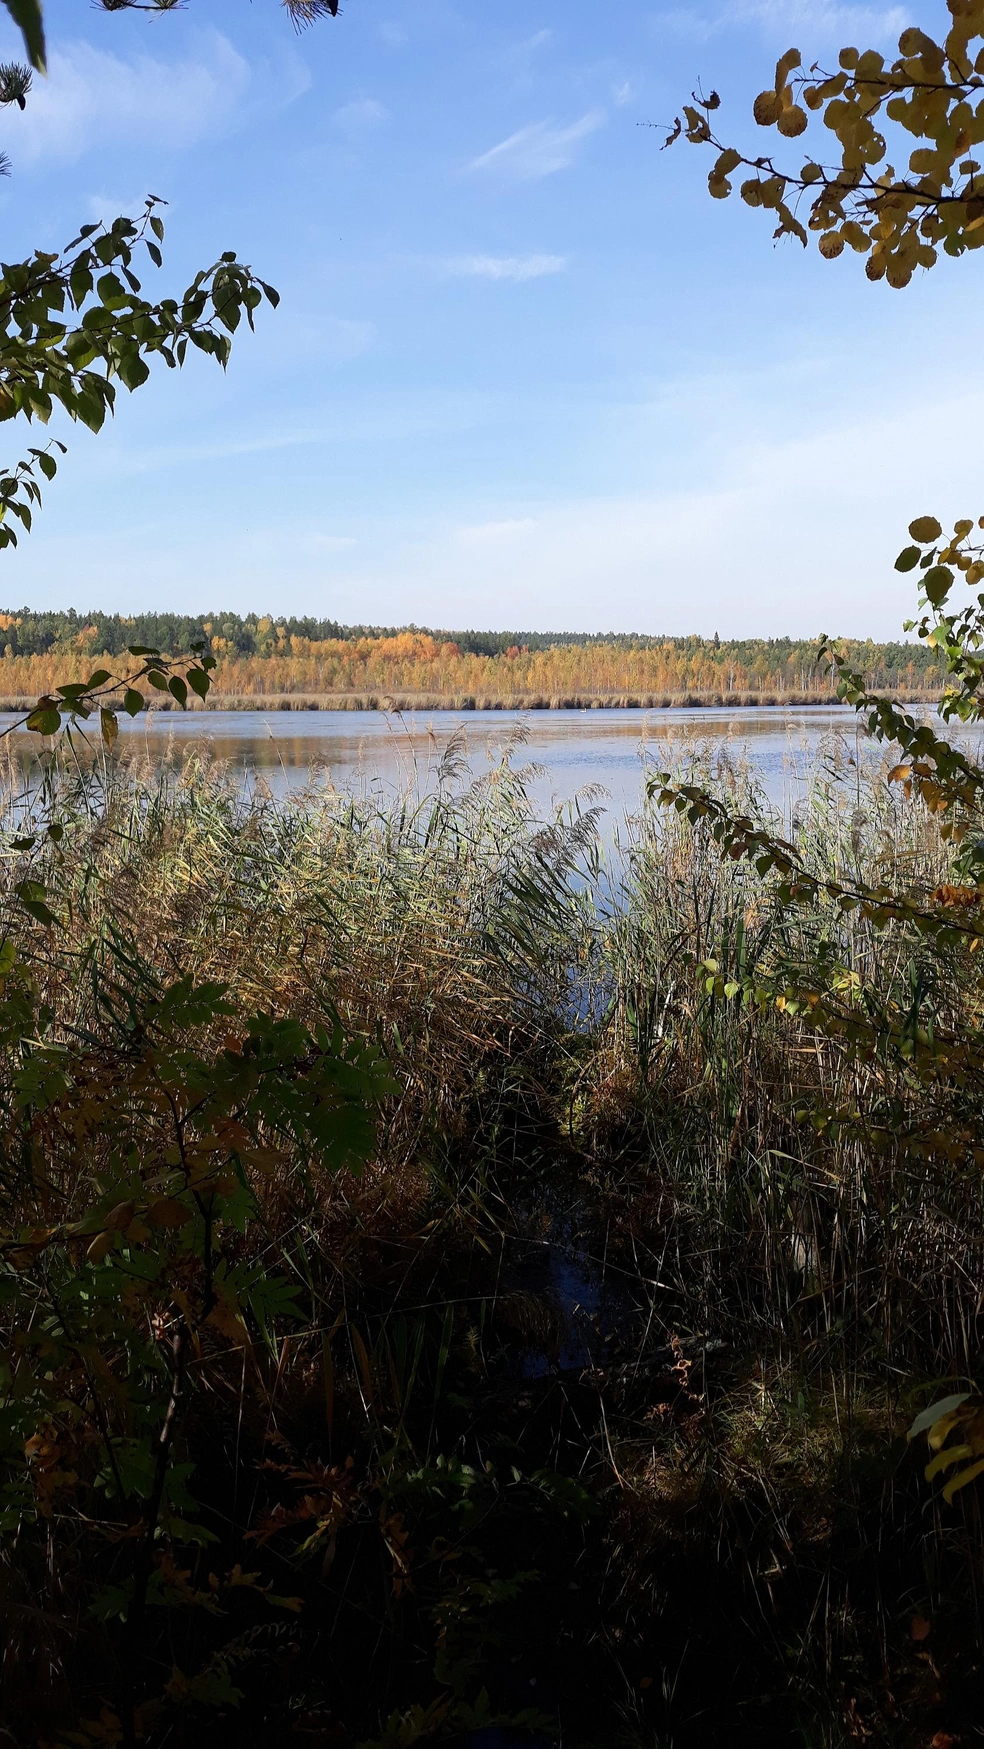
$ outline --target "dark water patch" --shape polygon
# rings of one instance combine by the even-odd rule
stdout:
[[[507,1241],[495,1302],[495,1322],[503,1337],[504,1376],[527,1381],[563,1376],[605,1366],[633,1340],[643,1310],[624,1277],[608,1268],[603,1246],[586,1225],[585,1210],[579,1206],[556,1207],[545,1196],[540,1203],[518,1211],[513,1236]]]

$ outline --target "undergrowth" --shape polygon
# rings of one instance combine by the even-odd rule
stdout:
[[[705,823],[643,806],[607,860],[598,846],[597,797],[539,820],[519,747],[476,782],[452,742],[431,795],[384,802],[317,784],[288,802],[251,794],[199,752],[177,772],[64,765],[57,782],[58,838],[26,852],[24,804],[11,792],[4,873],[5,996],[32,1017],[0,1043],[4,1114],[2,1716],[12,1741],[52,1749],[93,1743],[387,1745],[456,1740],[496,1723],[526,1739],[577,1745],[926,1745],[976,1741],[983,1712],[976,1646],[981,1527],[972,1489],[945,1508],[927,1487],[903,1433],[930,1390],[977,1367],[984,1212],[979,1176],[939,1138],[917,1153],[892,1146],[916,1091],[892,1062],[871,1062],[782,1008],[732,998],[788,961],[834,963],[845,987],[930,1029],[977,1021],[973,959],[960,941],[932,954],[903,921],[881,930],[823,900],[792,915],[751,861],[723,859]],[[833,745],[790,828],[799,856],[820,877],[932,888],[947,878],[950,856],[934,824],[871,764],[862,774]],[[748,818],[774,825],[749,771],[693,769]],[[41,874],[57,927],[14,903],[15,886]],[[72,1250],[73,1313],[60,1300],[55,1228]],[[980,1122],[979,1088],[952,1093],[964,1128]],[[155,1507],[151,1471],[166,1431],[170,1469]],[[176,1319],[188,1336],[173,1420]],[[263,1104],[266,1064],[294,1103]],[[200,1118],[204,1076],[222,1108]],[[818,1121],[835,1110],[871,1123]]]

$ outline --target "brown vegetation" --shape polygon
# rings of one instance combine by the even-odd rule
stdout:
[[[296,637],[280,641],[268,654],[243,656],[223,649],[221,637],[211,639],[219,664],[207,705],[213,709],[438,710],[637,708],[650,709],[824,703],[834,699],[833,683],[815,667],[809,646],[774,647],[763,641],[735,647],[697,639],[636,648],[620,643],[563,644],[533,651],[516,646],[496,655],[476,654],[423,633],[407,632],[392,636],[312,640]],[[95,652],[69,654],[56,649],[46,654],[0,656],[0,705],[6,709],[24,708],[68,679],[85,678]],[[938,696],[938,686],[917,657],[859,645],[859,653],[881,684],[905,699],[920,700]]]
[[[379,1749],[462,1731],[477,1717],[516,1718],[533,1702],[551,1735],[606,1745],[618,1710],[628,1742],[837,1745],[856,1738],[913,1749],[971,1726],[976,1691],[968,1683],[978,1531],[971,1507],[937,1531],[918,1463],[901,1438],[924,1382],[965,1373],[977,1348],[983,1216],[979,1174],[957,1174],[943,1144],[919,1159],[810,1126],[819,1105],[878,1107],[879,1090],[841,1042],[707,989],[702,962],[768,977],[783,916],[775,887],[748,864],[723,861],[704,827],[646,812],[615,876],[616,909],[597,909],[592,819],[540,821],[509,762],[470,786],[452,746],[434,798],[385,810],[322,786],[289,803],[243,799],[236,784],[193,756],[182,772],[83,788],[60,798],[72,855],[51,850],[52,891],[65,925],[55,933],[9,908],[10,925],[60,1036],[104,1037],[111,1013],[98,992],[124,989],[130,962],[166,978],[177,965],[229,984],[234,1000],[315,1023],[338,1010],[348,1034],[382,1046],[396,1075],[374,1158],[362,1178],[319,1176],[314,1202],[299,1202],[285,1168],[255,1177],[264,1230],[236,1259],[305,1280],[304,1314],[254,1336],[249,1369],[227,1332],[204,1348],[181,1440],[214,1542],[172,1560],[199,1591],[237,1563],[298,1606],[283,1622],[238,1581],[213,1614],[179,1602],[151,1621],[149,1669],[163,1687],[152,1740],[225,1749],[282,1740]],[[12,1569],[0,1575],[24,1613],[5,1671],[7,1717],[45,1719],[53,1743],[113,1685],[108,1627],[66,1640],[61,1624],[85,1622],[86,1569],[40,1563],[30,1598]],[[853,766],[838,781],[834,752],[793,830],[809,865],[825,876],[855,866],[933,886],[949,864],[934,821],[877,778],[860,796]],[[872,995],[909,1002],[919,942],[824,908],[795,927],[804,956],[830,941]],[[957,943],[930,1000],[940,1026],[975,997],[970,958]],[[239,1707],[194,1699],[220,1669],[243,1697]],[[759,811],[753,787],[735,770],[723,780],[733,807]],[[915,1618],[933,1635],[930,1670],[909,1627]],[[904,1113],[913,1096],[903,1073],[890,1086]],[[231,1507],[229,1452],[246,1484]],[[95,1543],[94,1569],[116,1557]]]

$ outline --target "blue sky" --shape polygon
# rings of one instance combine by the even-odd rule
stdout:
[[[788,242],[776,250],[763,215],[706,196],[707,156],[683,142],[662,153],[660,133],[699,78],[722,93],[721,133],[763,147],[747,111],[785,47],[831,61],[842,42],[890,50],[905,22],[938,28],[942,0],[907,7],[768,0],[706,0],[675,6],[632,0],[344,0],[343,12],[297,37],[276,0],[194,0],[172,15],[104,14],[74,0],[48,5],[50,71],[25,110],[0,113],[0,139],[14,170],[0,191],[4,259],[67,241],[81,221],[139,209],[148,191],[168,198],[165,270],[145,279],[162,296],[229,247],[281,290],[282,304],[236,344],[227,376],[196,357],[181,374],[159,371],[97,439],[77,430],[34,534],[4,558],[3,604],[313,612],[351,622],[555,629],[894,636],[911,605],[910,585],[891,566],[913,514],[967,515],[984,508],[978,442],[980,261],[947,262],[900,294],[868,283],[854,255],[830,264]],[[5,426],[6,455],[20,454],[27,435]]]

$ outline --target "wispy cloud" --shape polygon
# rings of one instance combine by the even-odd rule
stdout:
[[[374,99],[366,98],[352,101],[336,110],[333,115],[332,120],[339,129],[350,137],[359,136],[390,119],[389,113],[383,105]]]
[[[498,546],[511,543],[524,537],[534,531],[537,525],[533,518],[522,518],[497,521],[463,527],[457,531],[457,539],[460,544],[470,547]]]
[[[705,40],[723,31],[755,23],[771,35],[800,33],[804,53],[809,53],[809,43],[864,35],[878,42],[894,40],[912,19],[912,8],[905,6],[884,6],[844,3],[834,0],[731,0],[723,7],[670,7],[654,17],[656,29],[672,30],[675,34]]]
[[[744,17],[775,29],[813,31],[826,34],[865,30],[880,36],[901,31],[912,17],[910,8],[899,5],[883,7],[860,4],[842,4],[835,0],[739,0],[728,8],[731,18],[741,21]]]
[[[125,139],[128,147],[151,143],[183,148],[222,131],[239,106],[250,84],[250,67],[220,32],[203,32],[198,57],[174,61],[139,55],[126,60],[80,41],[52,51],[47,80],[36,80],[24,114],[12,117],[7,143],[19,166],[73,162],[90,149]]]
[[[525,281],[563,272],[567,264],[567,257],[547,254],[532,254],[520,257],[501,257],[486,255],[469,255],[450,259],[446,264],[448,272],[456,276],[485,278],[500,281]]]
[[[391,22],[384,22],[379,25],[377,34],[386,46],[392,49],[399,49],[406,45],[408,38],[408,33],[401,25]]]
[[[122,215],[137,218],[144,212],[146,195],[135,189],[126,197],[101,193],[91,195],[87,202],[89,216],[96,221],[108,224]]]
[[[551,119],[527,125],[471,161],[467,168],[471,171],[489,171],[520,180],[538,179],[570,167],[575,161],[583,141],[604,124],[605,118],[603,111],[592,110],[571,125],[564,127],[556,125]]]

